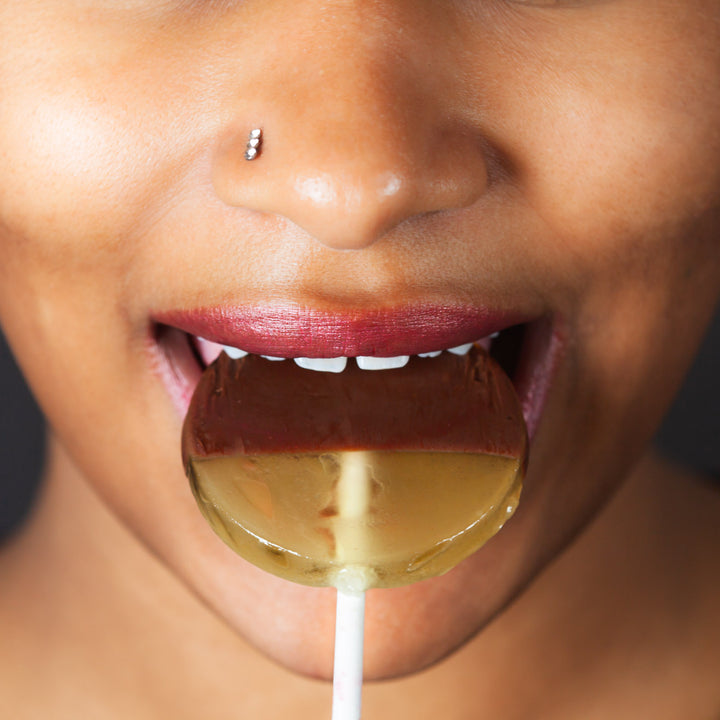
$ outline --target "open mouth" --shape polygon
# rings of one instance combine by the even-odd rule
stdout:
[[[289,357],[265,355],[260,356],[271,361],[291,360],[304,369],[320,372],[326,372],[339,373],[345,370],[349,361],[354,361],[361,370],[389,370],[402,368],[409,362],[411,355],[382,356],[366,355],[350,356],[340,356],[331,358],[313,357]],[[223,351],[235,360],[248,355],[248,351],[235,347],[212,342],[198,336],[190,336],[201,363],[206,366],[213,362]],[[449,352],[458,355],[466,355],[474,344],[470,342],[445,349]],[[418,358],[432,358],[440,356],[444,350],[435,350],[417,353]],[[492,336],[476,341],[488,350],[492,341]]]
[[[287,332],[276,334],[273,342],[262,339],[273,335],[266,322],[255,322],[250,330],[243,328],[237,333],[238,320],[217,322],[217,311],[166,314],[152,324],[150,342],[155,364],[177,408],[183,416],[202,373],[222,352],[235,359],[250,354],[262,355],[269,362],[292,362],[311,372],[341,373],[352,364],[369,372],[391,372],[405,366],[414,354],[428,363],[428,383],[432,382],[433,359],[445,353],[466,354],[476,344],[490,352],[511,380],[519,397],[530,436],[535,433],[550,383],[559,344],[550,318],[543,317],[494,329],[502,320],[475,322],[473,328],[441,326],[434,322],[432,332],[423,332],[423,328],[406,322],[395,323],[395,332],[384,330],[382,335],[365,332],[350,340],[347,326],[333,328],[319,323],[321,330],[308,333],[306,328],[302,333],[303,340]],[[344,337],[343,347],[324,340],[322,328],[327,329],[327,337]],[[462,338],[463,333],[476,332],[475,328],[490,329],[488,334],[476,334],[473,339]],[[220,327],[232,325],[233,331],[223,331]],[[339,349],[349,350],[348,354],[333,352]],[[221,311],[224,319],[228,312]]]

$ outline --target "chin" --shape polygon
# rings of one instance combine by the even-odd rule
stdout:
[[[519,594],[534,574],[522,550],[527,545],[522,537],[523,523],[513,517],[501,532],[477,552],[446,574],[397,589],[375,589],[368,592],[366,605],[364,675],[367,681],[388,680],[417,673],[439,662],[471,640]],[[335,589],[298,585],[269,574],[239,558],[221,543],[207,527],[196,529],[202,536],[198,561],[179,570],[190,587],[227,626],[253,648],[286,670],[305,677],[329,681],[333,672],[335,609]]]

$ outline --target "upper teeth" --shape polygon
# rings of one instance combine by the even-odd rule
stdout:
[[[305,369],[318,371],[339,373],[345,369],[349,358],[342,356],[333,358],[310,358],[302,357],[294,358],[294,362],[299,366]],[[360,356],[354,357],[359,368],[365,370],[384,370],[404,367],[408,363],[410,355],[388,357],[368,356]],[[233,346],[215,344],[198,337],[197,340],[201,354],[206,362],[210,363],[219,352],[223,351],[234,360],[245,356],[249,353]],[[475,343],[466,343],[461,345],[447,349],[447,351],[457,355],[463,355],[468,353]],[[419,357],[432,358],[440,355],[442,350],[419,353]],[[488,349],[491,338],[484,338],[476,343]],[[279,361],[287,359],[283,357],[262,355],[268,360]]]
[[[335,358],[296,358],[295,361],[300,367],[311,370],[339,373],[343,371],[347,364],[347,357],[337,357]]]
[[[459,355],[463,355],[467,354],[472,347],[474,343],[468,343],[448,349],[448,351],[454,354]]]
[[[227,355],[233,359],[238,359],[245,356],[249,354],[245,351],[241,349],[230,346],[223,345],[222,348]]]
[[[409,356],[406,355],[402,356],[387,357],[365,356],[357,356],[356,361],[359,368],[365,370],[379,370],[400,368],[406,365],[409,360]]]

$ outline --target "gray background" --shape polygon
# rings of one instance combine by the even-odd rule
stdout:
[[[30,507],[42,465],[43,429],[41,416],[31,397],[1,335],[0,338],[0,538],[9,534]],[[656,438],[662,450],[671,457],[716,476],[720,474],[720,314],[718,313],[703,347],[673,408]]]

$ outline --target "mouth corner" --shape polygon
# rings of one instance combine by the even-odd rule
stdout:
[[[151,357],[156,371],[160,376],[176,408],[184,419],[191,399],[205,366],[191,340],[191,336],[177,328],[157,322],[152,322],[149,337]]]
[[[508,332],[508,345],[505,349],[499,342],[497,350],[500,357],[496,358],[511,379],[518,395],[527,427],[528,435],[531,441],[537,431],[561,351],[562,343],[561,336],[556,323],[551,316],[543,316]]]

